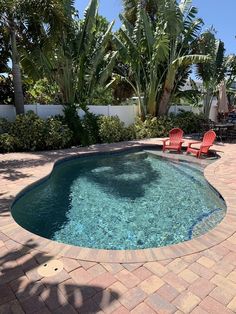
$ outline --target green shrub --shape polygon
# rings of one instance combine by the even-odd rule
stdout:
[[[162,117],[156,118],[158,117],[147,116],[145,121],[143,121],[138,117],[134,125],[136,137],[138,139],[151,138],[167,136],[169,132],[173,127],[173,125],[172,120],[168,117]]]
[[[80,145],[80,144],[84,145],[84,142],[86,142],[83,125],[82,126],[82,122],[78,114],[77,110],[77,106],[74,104],[72,105],[65,105],[64,108],[64,114],[63,121],[69,128],[72,132],[72,145]]]
[[[3,118],[0,118],[0,134],[6,133],[9,132],[9,131],[11,124],[10,122]]]
[[[15,149],[21,151],[30,151],[41,150],[46,148],[44,144],[45,134],[45,120],[40,119],[34,112],[30,111],[23,115],[17,115],[16,119],[11,125],[10,129],[9,134],[18,139]]]
[[[126,141],[132,140],[136,139],[136,135],[135,128],[134,124],[133,124],[129,126],[124,128],[123,133],[123,140]]]
[[[129,140],[158,137],[166,137],[171,129],[175,127],[179,127],[183,129],[186,134],[200,132],[203,124],[206,120],[203,115],[197,115],[191,112],[183,112],[176,116],[164,117],[154,117],[148,116],[144,122],[138,117],[135,123],[127,127],[124,124],[117,116],[97,116],[91,113],[86,113],[83,119],[80,119],[77,113],[76,106],[72,107],[68,106],[65,110],[65,117],[59,116],[45,120],[40,119],[34,112],[29,112],[23,115],[18,115],[15,121],[11,123],[4,119],[0,119],[0,152],[25,151],[29,151],[53,149],[59,149],[68,147],[72,144],[76,145],[80,144],[85,146],[97,143],[110,143]]]
[[[10,75],[6,76],[2,74],[0,76],[0,104],[12,104],[14,100],[14,90],[12,76]],[[6,72],[5,70],[4,72],[5,67],[2,62],[1,62],[1,73]],[[3,61],[2,59],[3,55],[1,53],[1,61],[2,61]],[[2,50],[1,51],[2,53]]]
[[[171,116],[175,127],[179,127],[179,128],[183,129],[184,133],[187,134],[196,133],[201,132],[202,128],[202,125],[207,122],[207,120],[204,116],[203,114],[195,114],[192,112],[182,112],[176,116]]]
[[[26,80],[25,85],[25,102],[28,103],[32,104],[36,103],[45,104],[56,103],[60,102],[60,94],[59,89],[56,83],[52,84],[52,82],[49,83],[47,79],[43,78],[36,81],[34,81],[30,79]]]
[[[67,125],[63,125],[62,122],[57,119],[51,118],[46,120],[45,127],[46,127],[45,132],[46,137],[45,138],[45,145],[46,149],[60,149],[68,146],[71,141],[72,137],[72,132],[68,127]]]
[[[122,141],[124,138],[125,126],[123,122],[122,123],[118,117],[119,116],[100,116],[98,120],[99,130],[99,135],[103,143],[110,143]]]
[[[6,133],[6,127],[4,133],[0,135],[0,152],[21,151],[30,151],[52,149],[57,149],[62,148],[69,147],[71,142],[72,137],[72,133],[68,127],[68,126],[63,124],[58,118],[52,118],[45,120],[40,119],[36,114],[32,112],[25,113],[27,114],[17,116],[15,121],[8,124]]]
[[[84,146],[100,143],[101,141],[99,133],[99,116],[89,112],[87,112],[84,117],[82,121],[82,125],[84,130],[83,142]]]
[[[16,139],[11,135],[7,133],[3,133],[5,134],[0,134],[0,153],[11,152],[15,151],[16,143]]]
[[[111,88],[107,89],[103,87],[97,87],[93,94],[93,96],[91,102],[92,105],[108,105],[113,103],[114,102],[113,91]]]
[[[157,119],[157,137],[164,137],[168,136],[169,132],[174,126],[173,122],[170,117],[166,116],[162,116]]]

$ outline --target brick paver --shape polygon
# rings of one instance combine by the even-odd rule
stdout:
[[[196,261],[205,267],[207,268],[211,268],[215,265],[215,261],[207,257],[203,256],[201,257]]]
[[[171,314],[176,312],[177,308],[171,303],[167,301],[163,298],[158,295],[158,293],[155,293],[147,298],[146,302],[148,306],[149,306],[155,311],[158,313],[163,314]]]
[[[230,303],[229,303],[227,307],[235,313],[236,313],[236,295]]]
[[[140,283],[139,286],[144,292],[148,294],[148,295],[153,293],[157,290],[162,286],[166,283],[165,282],[157,276],[153,275]]]
[[[201,307],[207,312],[211,314],[232,314],[233,312],[229,309],[228,309],[223,305],[214,299],[209,296],[207,296],[200,304]]]
[[[187,269],[183,270],[183,271],[179,273],[179,276],[189,283],[191,284],[192,283],[196,281],[199,277],[198,275],[189,269]]]
[[[174,299],[179,295],[179,291],[178,291],[174,288],[171,286],[167,284],[166,284],[161,287],[161,288],[157,290],[157,294],[168,301],[169,302],[170,302]]]
[[[235,293],[233,290],[231,293],[227,290],[225,290],[219,287],[216,287],[214,290],[213,289],[209,295],[217,301],[224,305],[226,305],[232,300]]]
[[[124,294],[121,296],[120,301],[128,310],[131,310],[135,308],[135,307],[146,299],[147,295],[143,290],[137,287],[136,287],[129,290]]]
[[[204,278],[199,278],[190,285],[188,289],[192,292],[199,297],[203,299],[204,298],[215,288],[215,285],[206,279]]]
[[[225,198],[229,204],[228,209],[228,216],[222,226],[221,231],[207,238],[201,237],[202,241],[193,242],[194,248],[190,254],[191,242],[187,242],[188,248],[186,254],[182,253],[182,246],[172,250],[160,251],[153,250],[150,254],[146,251],[147,260],[139,261],[143,258],[141,253],[127,255],[130,262],[117,253],[118,260],[111,262],[105,259],[106,252],[96,253],[99,260],[86,258],[86,251],[61,246],[28,233],[22,229],[13,221],[9,212],[9,206],[15,194],[34,181],[48,174],[57,158],[78,154],[82,149],[69,150],[55,152],[6,154],[0,156],[0,314],[10,313],[17,314],[27,313],[44,314],[53,313],[57,314],[78,313],[150,314],[154,313],[165,314],[172,313],[211,314],[229,314],[236,313],[236,226],[233,222],[236,216],[236,179],[235,166],[236,144],[220,146],[220,150],[225,153],[221,159],[209,165],[205,170],[206,177]],[[42,278],[37,271],[39,265],[52,258],[61,260],[64,265],[63,271],[55,276],[46,278]],[[104,150],[119,148],[124,144],[115,144],[110,146],[102,145],[98,148]],[[228,230],[232,233],[215,244],[211,245],[215,238],[227,234]],[[205,248],[201,247],[201,243],[207,244]],[[157,143],[156,139],[147,143]],[[91,149],[83,149],[88,153]],[[91,151],[97,151],[95,146]],[[205,160],[199,161],[204,164]]]
[[[4,284],[5,285],[0,285],[0,305],[8,302],[15,299],[14,293],[13,292],[8,286]]]
[[[146,313],[151,314],[153,314],[157,313],[146,304],[144,302],[140,304],[131,311],[132,314],[142,314]]]
[[[114,276],[118,279],[118,280],[124,284],[127,288],[132,288],[138,285],[140,281],[140,279],[130,272],[127,270],[125,269],[123,270]]]
[[[173,302],[174,305],[180,310],[184,313],[189,313],[199,304],[201,300],[199,297],[192,293],[188,291],[185,291],[179,295]]]
[[[140,267],[132,272],[132,273],[142,281],[146,279],[152,275],[154,274],[149,270],[146,268],[142,266],[143,267]]]

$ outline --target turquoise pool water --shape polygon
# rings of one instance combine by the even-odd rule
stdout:
[[[80,158],[65,162],[56,166],[49,179],[25,193],[13,204],[12,211],[14,219],[24,228],[43,237],[65,243],[84,247],[108,249],[139,249],[164,246],[188,240],[205,233],[216,226],[223,218],[226,212],[225,203],[213,189],[207,183],[200,168],[185,162],[176,162],[161,158],[144,151],[134,152]]]

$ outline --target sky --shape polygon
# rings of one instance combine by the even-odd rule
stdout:
[[[236,0],[226,0],[222,1],[218,0],[193,0],[193,5],[199,9],[199,16],[205,21],[204,29],[210,28],[212,25],[216,29],[218,38],[225,42],[225,46],[227,54],[236,53],[236,38],[235,40],[236,32],[236,18],[235,14],[236,10]],[[116,28],[120,26],[118,16],[122,9],[122,0],[100,0],[100,14],[104,16],[109,20],[116,20]],[[75,0],[76,7],[80,12],[81,17],[83,12],[87,6],[90,0]]]

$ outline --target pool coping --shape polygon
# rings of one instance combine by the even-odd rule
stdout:
[[[229,187],[216,178],[215,172],[217,168],[222,166],[226,167],[228,152],[223,152],[220,159],[209,165],[204,170],[204,175],[210,185],[220,193],[226,202],[227,210],[226,215],[222,221],[216,227],[200,237],[187,241],[165,247],[137,250],[107,250],[84,248],[56,242],[36,235],[26,230],[17,224],[11,215],[5,219],[4,225],[0,226],[0,231],[14,241],[23,245],[26,243],[34,243],[39,251],[69,258],[88,261],[108,263],[135,263],[156,261],[175,258],[199,252],[210,248],[224,241],[236,232],[236,198]],[[47,179],[50,175],[56,165],[61,162],[70,159],[81,157],[92,154],[127,151],[127,148],[145,148],[153,146],[161,145],[161,139],[157,139],[150,141],[143,141],[125,142],[116,144],[104,145],[96,145],[91,148],[75,148],[69,156],[67,150],[63,151],[60,157],[56,158],[54,162],[49,166],[45,166],[45,172],[42,172],[38,178],[20,187],[20,192],[13,193],[14,201],[17,197],[36,184]],[[173,154],[170,158],[178,159],[178,155]],[[203,160],[192,159],[198,163],[203,163]],[[11,189],[11,184],[9,184],[8,189]]]

